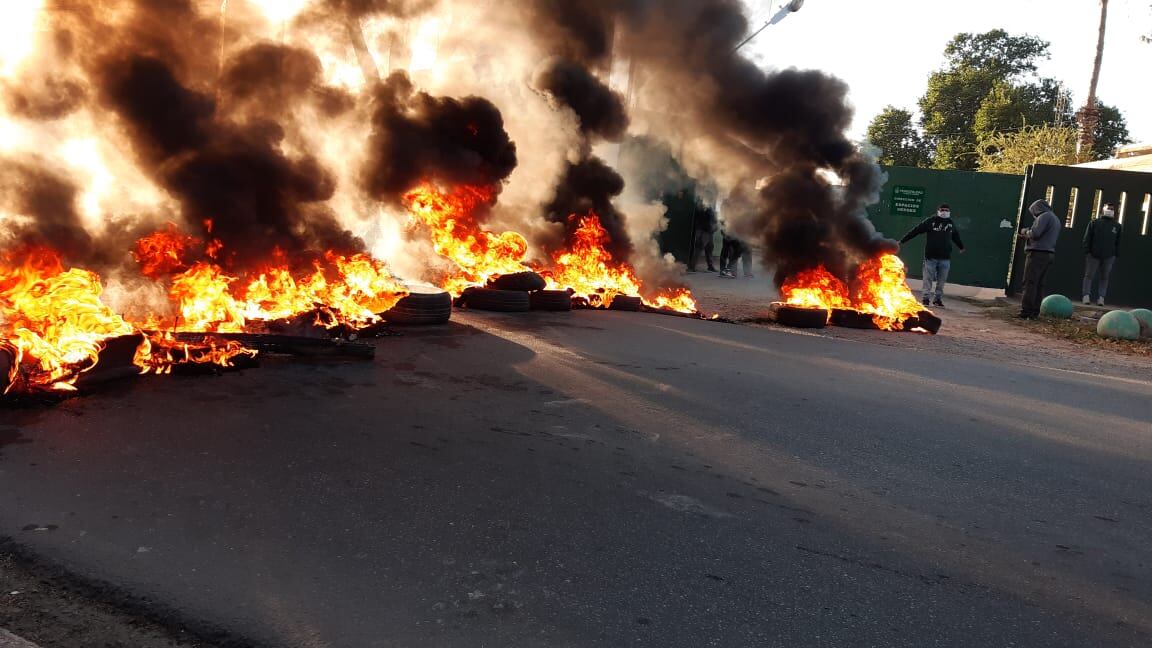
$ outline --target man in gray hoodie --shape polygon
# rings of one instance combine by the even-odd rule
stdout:
[[[1037,200],[1028,208],[1034,219],[1032,227],[1020,230],[1020,236],[1026,240],[1026,260],[1024,272],[1024,289],[1021,310],[1017,317],[1024,319],[1034,319],[1039,316],[1041,301],[1046,295],[1044,289],[1045,278],[1054,260],[1056,244],[1063,226],[1049,204],[1044,200]]]

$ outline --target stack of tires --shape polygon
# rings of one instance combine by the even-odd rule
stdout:
[[[452,297],[446,292],[430,285],[409,285],[410,294],[402,299],[390,310],[380,315],[388,324],[403,325],[432,325],[445,324],[450,320],[452,309]]]
[[[534,272],[522,272],[494,278],[485,288],[470,288],[464,291],[459,302],[464,308],[497,312],[525,312],[530,310],[553,311],[570,311],[572,307],[571,293],[567,291],[546,290],[547,283],[542,276]]]

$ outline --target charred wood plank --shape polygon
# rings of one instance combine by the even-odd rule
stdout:
[[[249,348],[264,352],[309,357],[330,357],[372,360],[375,356],[375,346],[338,339],[333,339],[265,334],[241,333],[174,333],[174,338],[179,342],[201,343],[207,338],[214,338],[227,341],[235,341]]]
[[[658,308],[642,304],[640,312],[691,319],[708,319],[698,312],[683,312],[670,309]]]

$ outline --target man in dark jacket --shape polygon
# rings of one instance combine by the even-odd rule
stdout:
[[[1041,300],[1045,297],[1044,285],[1047,274],[1054,260],[1055,248],[1063,226],[1049,204],[1044,200],[1037,200],[1029,208],[1029,212],[1034,216],[1033,227],[1021,230],[1019,236],[1026,240],[1026,260],[1024,272],[1024,284],[1021,311],[1017,317],[1024,319],[1034,319],[1039,316]]]
[[[717,228],[717,218],[715,210],[697,203],[694,215],[694,239],[688,267],[688,272],[695,272],[697,263],[701,253],[703,251],[709,272],[716,272],[713,261],[714,241],[714,234]]]
[[[958,229],[952,220],[950,206],[942,203],[934,216],[930,217],[908,232],[899,242],[903,244],[922,234],[926,234],[922,287],[923,305],[930,305],[930,299],[934,297],[931,304],[943,308],[942,297],[944,288],[950,269],[952,246],[954,242],[963,254],[966,251]]]
[[[1116,219],[1115,206],[1110,203],[1104,203],[1100,216],[1091,222],[1086,230],[1083,242],[1083,248],[1086,255],[1085,271],[1082,288],[1083,304],[1091,304],[1091,289],[1093,281],[1099,272],[1098,305],[1104,306],[1111,271],[1118,254],[1123,227]]]

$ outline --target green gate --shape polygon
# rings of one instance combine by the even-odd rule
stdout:
[[[1124,228],[1118,260],[1112,274],[1107,302],[1111,304],[1146,307],[1152,307],[1152,218],[1149,212],[1152,199],[1152,174],[1145,173],[1044,165],[1029,167],[1016,229],[1031,226],[1033,218],[1026,208],[1037,199],[1046,199],[1065,225],[1057,244],[1055,261],[1046,281],[1046,292],[1064,294],[1074,299],[1079,297],[1084,268],[1083,237],[1088,223],[1097,216],[1104,201],[1117,205],[1117,217]],[[1024,262],[1023,245],[1018,245],[1010,272],[1009,293],[1017,292],[1021,286]]]
[[[888,237],[899,240],[907,231],[935,212],[938,204],[947,203],[952,207],[952,215],[967,249],[967,254],[954,253],[949,282],[969,286],[1003,288],[1011,259],[1023,177],[1018,175],[936,170],[905,167],[884,167],[889,178],[881,193],[880,202],[868,209],[869,217],[879,231]],[[903,246],[900,255],[907,266],[909,277],[922,278],[924,240],[923,235]]]

